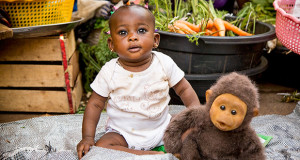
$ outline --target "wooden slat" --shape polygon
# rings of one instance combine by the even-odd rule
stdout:
[[[72,87],[76,84],[74,84],[76,80],[76,78],[80,72],[79,61],[79,51],[75,51],[75,52],[70,59],[68,63],[68,65],[70,68],[69,72],[70,82],[70,86]]]
[[[73,109],[75,112],[78,111],[79,106],[82,98],[83,92],[82,79],[82,75],[83,74],[79,73],[77,78],[76,83],[73,90],[72,91],[72,95]]]
[[[62,61],[61,50],[60,45],[59,36],[50,36],[48,37],[23,38],[21,39],[9,39],[1,40],[0,45],[0,61]],[[75,51],[76,47],[74,32],[74,31],[68,32],[70,33],[65,34],[65,44],[67,57],[69,61],[69,59]]]
[[[0,92],[0,111],[13,111],[34,112],[62,112],[67,113],[69,109],[67,106],[68,106],[68,100],[65,91],[52,91],[30,90],[17,90],[1,89]]]
[[[62,65],[51,65],[31,64],[0,64],[0,76],[1,74],[0,83],[0,87],[66,87],[65,83],[64,70]],[[76,52],[71,58],[69,62],[68,68],[70,80],[70,86],[73,87],[74,85],[75,79],[78,75],[79,71],[79,61],[78,63],[79,52]]]
[[[30,90],[4,89],[0,89],[0,111],[4,111],[25,112],[38,112],[61,113],[69,113],[69,106],[67,96],[67,91],[61,91],[39,90]],[[73,102],[73,106],[77,111],[82,95],[81,73],[77,79],[76,84],[72,91]]]

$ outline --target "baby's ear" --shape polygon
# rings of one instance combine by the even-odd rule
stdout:
[[[114,50],[112,38],[110,36],[107,40],[107,43],[110,50],[113,51]]]
[[[208,89],[205,94],[206,100],[206,102],[208,102],[213,92],[212,90]]]
[[[160,34],[158,33],[154,33],[154,42],[153,47],[156,48],[157,48],[160,42]]]

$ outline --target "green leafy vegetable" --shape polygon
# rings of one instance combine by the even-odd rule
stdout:
[[[84,88],[86,92],[91,91],[90,85],[103,65],[107,62],[113,58],[117,57],[117,55],[115,52],[111,52],[107,44],[107,40],[110,35],[106,34],[106,32],[108,29],[108,23],[106,20],[100,19],[95,23],[95,28],[99,28],[102,29],[100,34],[100,38],[98,44],[93,46],[88,45],[90,44],[80,43],[79,46],[79,50],[82,56],[82,59],[84,63]]]
[[[243,7],[237,14],[238,17],[243,17],[245,18],[250,17],[251,19],[255,19],[259,21],[268,23],[275,24],[276,20],[276,12],[274,9],[273,4],[274,0],[251,0],[251,1],[244,4]],[[251,15],[248,14],[251,13]]]

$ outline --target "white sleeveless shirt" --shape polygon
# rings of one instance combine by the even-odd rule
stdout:
[[[91,88],[98,94],[104,97],[108,97],[107,110],[108,117],[107,126],[121,133],[127,142],[130,148],[142,150],[150,150],[158,145],[162,140],[166,128],[170,121],[171,116],[168,112],[169,108],[168,104],[170,100],[169,92],[169,88],[175,85],[184,77],[184,73],[175,63],[170,57],[160,52],[152,51],[154,53],[152,63],[146,70],[139,72],[131,72],[126,70],[117,64],[118,58],[113,59],[106,63],[102,68],[91,85]]]

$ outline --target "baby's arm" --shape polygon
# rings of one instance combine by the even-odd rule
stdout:
[[[180,97],[186,107],[199,106],[200,106],[200,102],[196,93],[188,81],[184,78],[182,78],[173,88],[178,96]]]
[[[94,92],[93,92],[89,100],[84,113],[82,128],[82,140],[78,143],[77,148],[78,155],[79,159],[81,159],[83,155],[83,151],[85,155],[89,150],[90,146],[94,145],[95,144],[94,139],[95,135],[96,127],[98,123],[101,113],[105,106],[105,103],[107,99],[107,97],[103,97]]]

